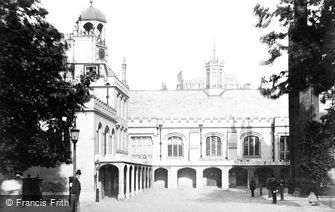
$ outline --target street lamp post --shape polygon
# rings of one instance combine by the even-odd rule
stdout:
[[[100,161],[97,159],[95,162],[96,173],[95,176],[95,181],[96,187],[95,185],[96,189],[96,202],[99,202],[99,191],[98,184],[99,176],[98,172],[99,174],[100,165]]]
[[[73,150],[74,148],[73,155],[73,176],[75,176],[76,170],[76,144],[79,138],[79,134],[80,130],[76,128],[76,121],[74,118],[74,125],[72,129],[70,130],[72,143],[73,143]]]

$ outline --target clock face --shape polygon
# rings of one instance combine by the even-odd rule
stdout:
[[[104,59],[105,57],[105,50],[103,49],[99,49],[99,57],[100,59]]]

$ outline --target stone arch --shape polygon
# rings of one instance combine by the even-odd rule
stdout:
[[[101,166],[99,170],[99,180],[101,183],[101,192],[103,197],[112,197],[116,198],[118,197],[119,187],[119,168],[114,165],[110,164],[106,164],[106,165]]]
[[[260,133],[253,131],[248,131],[250,132],[246,132],[242,134],[241,133],[240,140],[243,140],[245,137],[250,136],[257,136],[261,142],[263,139],[262,133],[261,135]]]
[[[205,134],[204,133],[203,138],[205,138],[211,136],[215,136],[220,137],[223,141],[224,139],[225,138],[223,134],[216,132],[209,132]]]
[[[84,24],[83,27],[84,28],[86,32],[90,32],[94,27],[94,25],[90,22],[88,22]]]
[[[99,23],[97,26],[97,28],[101,35],[104,25],[103,27],[103,24]]]
[[[260,167],[262,168],[257,168],[254,173],[254,174],[256,178],[256,183],[259,184],[257,185],[262,184],[263,187],[267,185],[267,180],[274,175],[274,172],[272,168],[266,167]]]
[[[181,137],[184,143],[187,139],[186,136],[180,133],[176,132],[171,132],[173,133],[170,133],[164,136],[164,140],[167,141],[168,138],[173,136],[180,137]]]
[[[188,168],[182,168],[178,170],[177,174],[177,178],[178,182],[177,181],[178,187],[195,188],[196,188],[196,170],[192,168]]]
[[[154,170],[154,186],[156,187],[163,188],[167,188],[168,186],[168,170],[164,168],[159,168]]]
[[[221,188],[222,186],[222,170],[218,168],[214,167],[210,167],[203,170],[203,175],[204,181],[203,181],[205,186],[213,186]]]
[[[247,186],[248,180],[248,173],[246,169],[239,167],[234,167],[229,170],[229,187],[246,186]]]

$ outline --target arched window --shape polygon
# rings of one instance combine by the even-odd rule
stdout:
[[[108,145],[107,152],[109,154],[113,154],[113,153],[115,149],[115,145],[114,147],[115,143],[115,131],[116,130],[112,129],[108,139],[107,147]]]
[[[182,138],[177,136],[172,136],[168,138],[168,157],[182,157],[183,155],[183,145]]]
[[[100,22],[97,27],[98,31],[99,29],[100,34],[101,34],[103,27],[103,26]]]
[[[103,141],[103,143],[102,154],[105,155],[107,154],[107,144],[109,136],[109,129],[107,125],[105,128],[104,136]]]
[[[221,138],[217,136],[210,136],[206,138],[206,156],[211,157],[223,156],[222,155],[222,145]]]
[[[259,138],[256,136],[248,136],[244,138],[243,148],[244,146],[243,156],[252,156],[250,157],[256,156],[260,156],[260,145]]]
[[[102,126],[100,122],[98,125],[96,140],[95,143],[95,154],[99,154],[99,149],[101,137]]]

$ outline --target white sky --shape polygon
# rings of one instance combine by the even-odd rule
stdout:
[[[274,5],[279,0],[94,0],[93,6],[101,10],[107,18],[106,35],[109,58],[108,64],[120,77],[122,58],[126,57],[128,66],[127,75],[128,84],[132,90],[145,89],[160,89],[162,82],[166,82],[168,89],[176,89],[178,71],[183,70],[184,80],[188,80],[205,75],[204,61],[209,59],[212,55],[214,39],[216,44],[216,54],[224,63],[224,70],[229,73],[236,72],[241,83],[251,83],[257,86],[260,82],[260,78],[270,71],[267,69],[282,70],[286,69],[285,57],[280,65],[268,67],[259,65],[260,61],[264,60],[268,57],[267,52],[267,47],[258,40],[263,35],[270,29],[262,30],[254,27],[258,19],[253,16],[253,8],[257,2],[261,2]],[[41,0],[42,5],[50,12],[46,19],[63,33],[70,33],[81,12],[90,5],[89,0]]]

